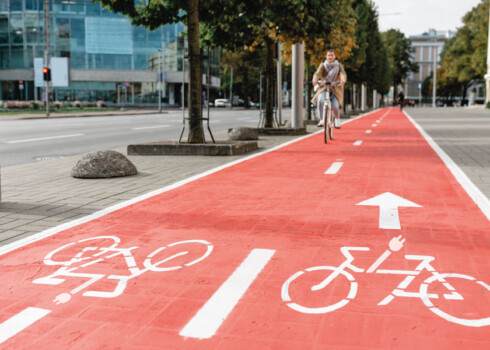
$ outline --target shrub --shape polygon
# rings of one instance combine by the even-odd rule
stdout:
[[[17,107],[17,101],[9,101],[6,103],[6,107],[9,109],[16,109]]]
[[[43,103],[39,101],[29,101],[29,108],[35,110],[36,110],[40,109],[44,107]]]
[[[57,101],[54,101],[52,104],[53,109],[57,109],[58,110],[60,109],[62,105],[61,102]]]
[[[78,108],[82,108],[82,103],[79,101],[77,100],[72,102],[72,106]]]
[[[63,103],[62,104],[62,108],[70,108],[72,107],[72,103],[70,102],[65,102]]]
[[[486,108],[490,108],[490,102],[487,102],[486,107]]]
[[[97,101],[96,104],[98,108],[103,108],[107,107],[107,104],[103,101]]]

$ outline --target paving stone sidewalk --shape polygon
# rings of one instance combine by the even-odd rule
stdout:
[[[434,140],[465,173],[478,188],[490,199],[490,109],[474,108],[409,108],[405,110]]]
[[[81,155],[3,168],[1,170],[0,236],[0,245],[4,245],[42,231],[87,215],[116,204],[164,187],[227,163],[268,149],[299,137],[297,136],[260,136],[258,151],[239,156],[128,156],[140,173],[129,177],[102,179],[77,179],[70,176],[71,169],[81,157]],[[215,135],[216,140],[227,139],[227,134],[223,132]],[[127,155],[126,148],[115,150]],[[319,130],[312,125],[309,129],[312,132]]]

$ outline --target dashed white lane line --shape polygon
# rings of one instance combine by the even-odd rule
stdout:
[[[202,339],[211,338],[215,333],[233,309],[252,283],[274,254],[276,250],[262,249],[254,249],[242,263],[232,274],[180,332],[180,336]]]
[[[360,146],[363,142],[363,140],[358,140],[356,141],[355,141],[353,145],[356,146]]]
[[[377,127],[377,124],[372,124],[372,127]]]
[[[156,126],[152,126],[142,127],[133,128],[133,130],[143,130],[148,129],[165,128],[170,127],[170,125],[160,125]]]
[[[26,139],[20,140],[6,141],[6,143],[13,144],[17,143],[32,142],[49,140],[74,137],[84,136],[84,134],[70,134],[72,135],[67,135],[53,136],[40,138]]]
[[[372,133],[372,130],[366,130],[366,132],[364,133],[368,134]]]
[[[334,162],[330,167],[325,173],[326,174],[337,174],[338,170],[339,171],[343,164],[343,162]]]
[[[7,320],[0,324],[0,344],[12,337],[51,312],[51,310],[47,310],[39,308],[29,307],[19,313],[13,316]]]

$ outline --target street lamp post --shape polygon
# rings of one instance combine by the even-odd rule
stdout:
[[[487,74],[484,76],[486,81],[486,97],[485,104],[487,105],[490,101],[490,9],[489,12],[489,30],[487,56]]]
[[[437,42],[435,38],[434,40],[435,44],[433,52],[434,52],[434,59],[433,78],[433,96],[432,107],[435,108],[436,106],[436,94],[437,74],[437,59],[438,53]]]
[[[233,104],[233,67],[234,66],[230,65],[230,97],[230,108],[232,108]]]
[[[303,95],[304,83],[304,43],[294,43],[292,50],[292,90],[293,94],[292,99],[292,111],[291,126],[294,128],[300,128],[304,126],[303,119],[303,111],[304,99]]]
[[[50,0],[43,0],[44,30],[43,34],[44,42],[43,49],[44,47],[44,66],[50,69],[50,19]],[[45,79],[44,84],[46,104],[46,116],[50,116],[50,88],[49,81]]]
[[[162,87],[161,87],[163,79],[162,75],[163,73],[161,61],[162,59],[162,53],[159,49],[159,61],[160,59],[159,68],[159,74],[158,79],[159,85],[157,86],[158,90],[158,111],[161,112],[162,110]]]

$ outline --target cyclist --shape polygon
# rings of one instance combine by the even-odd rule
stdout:
[[[320,64],[313,78],[312,82],[315,87],[321,79],[325,83],[331,83],[338,82],[339,85],[332,86],[333,94],[331,100],[332,110],[334,118],[334,124],[335,128],[340,128],[340,108],[342,108],[343,102],[344,86],[347,80],[347,76],[343,66],[336,58],[335,50],[328,50],[326,56],[326,60]],[[317,115],[319,116],[320,120],[318,127],[323,127],[325,117],[323,114],[323,108],[326,97],[326,87],[320,86],[311,102],[317,107]]]
[[[399,90],[401,91],[399,92],[397,98],[400,109],[401,111],[404,105],[405,96],[404,95],[403,90]]]

